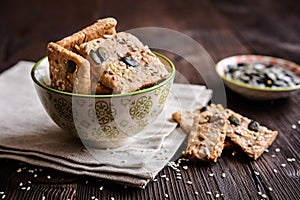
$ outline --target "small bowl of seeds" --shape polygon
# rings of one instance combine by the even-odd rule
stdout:
[[[268,56],[256,55],[240,55],[221,59],[216,65],[216,72],[223,80],[226,86],[232,90],[247,98],[257,100],[269,100],[289,97],[290,95],[299,91],[300,87],[300,66],[290,61],[278,58]]]

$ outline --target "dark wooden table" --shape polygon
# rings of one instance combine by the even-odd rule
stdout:
[[[119,20],[118,30],[126,30],[139,27],[146,27],[150,26],[167,28],[178,31],[194,39],[205,48],[215,62],[225,57],[238,54],[260,54],[276,56],[300,63],[300,1],[294,0],[277,1],[241,0],[220,1],[214,0],[198,0],[136,1],[130,0],[116,1],[112,0],[108,1],[99,0],[83,1],[76,0],[44,1],[31,0],[24,2],[12,0],[0,2],[0,72],[4,71],[20,60],[26,60],[35,61],[45,55],[45,49],[47,42],[60,39],[90,24],[97,19],[112,15]],[[45,169],[16,161],[4,159],[0,160],[0,199],[66,199],[104,199],[242,199],[300,199],[300,97],[299,93],[288,98],[273,101],[257,102],[245,99],[226,88],[227,107],[256,120],[269,127],[279,131],[279,135],[268,151],[256,161],[248,159],[241,151],[237,150],[234,157],[231,150],[224,152],[217,163],[187,162],[181,164],[182,180],[176,179],[176,172],[171,168],[167,166],[157,175],[157,181],[150,182],[145,189],[139,189],[121,186],[110,182],[64,173],[49,169]],[[190,84],[205,84],[201,76],[193,71],[189,63],[179,56],[168,54],[175,64],[179,73],[183,74]],[[33,179],[32,170],[38,170],[39,176]],[[183,82],[178,76],[175,82]],[[18,172],[19,167],[25,170]],[[222,177],[222,173],[226,173],[226,177]],[[294,130],[291,125],[297,125]],[[211,172],[215,176],[208,176]],[[198,66],[202,64],[200,59]]]

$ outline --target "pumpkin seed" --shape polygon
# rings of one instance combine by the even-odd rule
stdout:
[[[101,60],[98,56],[98,55],[95,51],[91,50],[89,54],[89,55],[96,64],[101,64]]]
[[[108,59],[109,55],[108,57],[108,53],[105,48],[101,47],[100,46],[97,50],[97,53],[101,61],[102,62],[103,62]]]
[[[258,132],[259,130],[259,125],[260,127],[259,123],[253,120],[248,124],[248,129],[253,131]]]
[[[232,114],[233,115],[230,115],[228,119],[230,123],[236,126],[239,126],[240,124],[240,120]]]
[[[72,60],[68,60],[65,65],[65,67],[66,71],[70,73],[74,73],[76,70],[76,66],[77,64]]]
[[[127,56],[125,57],[121,57],[121,60],[128,65],[134,67],[138,67],[139,66],[139,62],[136,60],[131,56]]]

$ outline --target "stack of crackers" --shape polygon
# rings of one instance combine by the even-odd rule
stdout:
[[[192,160],[212,161],[216,162],[218,157],[220,156],[227,142],[229,141],[235,145],[240,147],[247,155],[255,160],[272,144],[278,133],[277,131],[273,131],[261,125],[257,122],[239,114],[229,109],[225,109],[220,105],[212,104],[208,106],[199,108],[194,111],[179,111],[173,114],[173,119],[179,123],[183,130],[189,134],[187,149],[183,153],[183,155]]]
[[[132,34],[116,31],[117,20],[113,18],[106,18],[97,21],[97,22],[57,42],[50,42],[47,47],[47,52],[48,56],[51,82],[51,87],[58,90],[75,93],[84,94],[110,94],[115,93],[119,94],[132,92],[152,86],[164,80],[170,75],[170,71],[151,50]]]

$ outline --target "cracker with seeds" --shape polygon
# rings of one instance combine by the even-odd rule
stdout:
[[[226,109],[225,114],[226,118],[225,123],[225,130],[227,137],[229,137],[231,141],[240,147],[247,155],[255,160],[270,146],[277,136],[278,132],[269,129],[261,125],[257,122],[241,115],[229,109]]]
[[[135,36],[129,33],[120,32],[110,37],[106,37],[100,38],[84,43],[79,46],[79,52],[82,56],[87,57],[91,64],[91,77],[92,83],[100,83],[110,89],[115,93],[128,93],[152,86],[166,79],[170,73],[166,67],[154,53]],[[92,90],[94,87],[92,84]]]
[[[117,23],[115,19],[111,18],[106,18],[98,21],[92,25],[78,32],[55,43],[54,42],[50,42],[47,47],[47,53],[48,57],[51,82],[51,87],[62,91],[85,94],[90,94],[91,92],[90,65],[85,58],[78,53],[78,45],[103,36],[116,33],[115,27]]]
[[[185,112],[178,112],[173,114],[173,119],[180,123],[184,130],[189,132],[188,145],[186,149],[182,154],[192,160],[212,161],[216,162],[218,157],[220,156],[224,147],[224,143],[226,135],[223,130],[225,124],[224,120],[225,116],[225,112],[223,107],[220,105],[211,104],[213,105],[208,106],[198,109],[193,112],[183,111]]]

